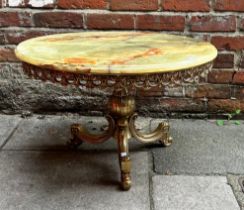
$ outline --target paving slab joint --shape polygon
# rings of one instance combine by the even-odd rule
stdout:
[[[227,174],[227,183],[231,188],[235,198],[241,210],[244,210],[244,201],[243,203],[244,194],[243,187],[241,185],[240,181],[242,181],[244,180],[244,176],[239,174],[238,175],[236,174]],[[232,181],[235,180],[237,181]],[[237,178],[238,177],[240,178]]]
[[[243,194],[244,192],[244,177],[240,177],[238,180],[239,183],[242,189]]]
[[[155,174],[154,171],[154,164],[152,151],[148,151],[148,158],[149,156],[148,160],[149,164],[148,162],[148,171],[149,187],[149,198],[150,206],[150,210],[155,210],[153,195],[153,181],[152,179]]]
[[[3,148],[8,142],[14,134],[18,128],[21,123],[23,119],[21,119],[14,128],[5,140],[2,144],[1,146],[0,144],[0,152]]]

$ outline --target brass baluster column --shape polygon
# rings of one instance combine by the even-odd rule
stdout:
[[[114,92],[113,97],[112,95],[110,99],[109,98],[108,107],[110,114],[114,119],[116,126],[115,130],[114,137],[117,140],[118,148],[119,163],[121,172],[121,186],[123,190],[129,190],[131,186],[131,161],[129,155],[129,146],[128,142],[131,137],[132,137],[129,128],[129,118],[131,117],[135,110],[135,101],[133,97],[132,96],[124,95],[120,92]]]

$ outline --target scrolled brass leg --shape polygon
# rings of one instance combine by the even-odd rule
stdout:
[[[118,147],[119,161],[121,173],[121,188],[124,190],[129,190],[131,187],[131,182],[132,184],[131,177],[131,161],[129,155],[128,141],[130,137],[130,135],[128,132],[128,126],[127,128],[128,123],[129,122],[125,121],[126,125],[121,127],[119,124],[116,132],[116,136],[118,143]]]
[[[135,114],[131,116],[129,120],[129,128],[132,135],[135,139],[140,141],[144,143],[148,143],[152,142],[159,141],[165,146],[169,146],[172,142],[172,138],[169,135],[169,124],[166,122],[160,123],[156,129],[152,132],[148,134],[143,134],[138,131],[135,127],[135,120],[137,116],[137,114]]]
[[[71,127],[71,133],[73,137],[73,138],[70,143],[71,144],[78,145],[84,141],[84,142],[88,142],[94,144],[101,143],[107,140],[111,137],[113,136],[114,131],[115,127],[115,123],[112,117],[111,116],[107,116],[107,119],[109,123],[109,126],[107,131],[104,132],[106,133],[100,134],[91,134],[86,128],[79,124],[73,124]]]

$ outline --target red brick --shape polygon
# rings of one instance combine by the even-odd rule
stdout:
[[[244,87],[242,86],[234,86],[233,94],[232,97],[238,99],[244,99]]]
[[[219,54],[215,60],[214,63],[214,68],[233,68],[234,66],[234,54]]]
[[[110,6],[111,8],[111,10],[129,10],[136,11],[134,10],[141,11],[149,11],[158,10],[158,0],[122,0],[111,0]]]
[[[150,30],[154,30],[175,31],[184,31],[185,25],[185,18],[182,16],[171,16],[153,15],[138,15],[137,18],[137,22],[136,27],[137,29]]]
[[[224,84],[228,84],[232,83],[232,79],[234,72],[230,71],[219,70],[215,71],[217,70],[213,71],[211,71],[208,75],[208,82],[211,83]]]
[[[237,84],[244,85],[244,71],[239,71],[241,72],[235,72],[233,78],[233,84]]]
[[[208,111],[213,112],[226,112],[230,113],[236,110],[237,109],[241,109],[239,110],[244,111],[244,101],[242,100],[223,99],[209,99],[208,104]]]
[[[41,31],[31,30],[25,31],[7,30],[3,33],[5,33],[6,44],[18,44],[23,41],[28,39],[44,35],[53,34],[58,32],[52,31],[53,32],[47,31]]]
[[[172,86],[174,87],[165,86],[163,91],[163,95],[169,97],[181,97],[181,98],[185,96],[185,90],[184,86]]]
[[[242,18],[240,22],[240,30],[243,31],[244,31],[244,18]]]
[[[212,44],[213,44],[220,50],[232,50],[232,51],[236,50],[240,50],[244,49],[244,36],[232,37],[215,36],[211,39]]]
[[[6,43],[5,37],[5,33],[4,32],[0,32],[0,45],[2,45]]]
[[[34,14],[34,22],[36,26],[40,27],[44,27],[63,28],[83,28],[83,14],[78,13],[66,12],[41,12],[43,13],[38,13]]]
[[[134,27],[134,23],[133,16],[128,14],[87,14],[87,28],[90,29],[133,29]]]
[[[160,105],[159,105],[161,110],[171,111],[182,112],[204,112],[205,110],[205,104],[204,100],[196,99],[178,98],[162,98],[158,101],[160,101]]]
[[[244,68],[244,59],[240,64],[240,68]]]
[[[222,99],[225,98],[229,98],[231,97],[230,92],[230,86],[228,85],[209,84],[208,84],[201,84],[203,85],[192,86],[188,86],[185,88],[186,96],[186,97],[197,98],[218,98]]]
[[[0,14],[0,27],[17,26],[31,26],[31,14],[27,12],[13,12],[1,11]]]
[[[239,68],[244,68],[244,53],[243,51],[241,58],[239,66]]]
[[[189,24],[190,28],[191,31],[204,32],[232,32],[236,31],[236,17],[234,16],[196,16],[192,17]]]
[[[136,95],[142,97],[156,97],[163,96],[163,88],[154,87],[152,88],[148,89],[150,90],[139,89],[137,90]]]
[[[214,9],[217,11],[240,11],[240,12],[244,11],[244,1],[242,0],[216,0],[215,3],[216,1]]]
[[[107,1],[105,0],[72,0],[58,0],[57,3],[58,7],[62,8],[63,9],[106,9],[107,7]]]
[[[205,12],[210,11],[210,9],[209,0],[193,0],[195,1],[189,0],[163,0],[162,3],[163,10],[172,11],[186,11],[186,12],[190,11],[195,12],[200,11]]]
[[[14,62],[18,61],[18,60],[15,55],[14,50],[14,48],[6,47],[0,47],[0,62]]]

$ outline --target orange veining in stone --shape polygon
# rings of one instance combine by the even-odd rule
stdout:
[[[95,62],[94,60],[81,57],[75,57],[71,58],[65,58],[64,61],[65,62],[72,64],[96,64],[96,60]]]
[[[161,50],[157,48],[152,48],[142,53],[137,54],[122,60],[115,60],[110,63],[112,64],[126,64],[128,62],[137,58],[151,56],[162,54]]]
[[[64,41],[69,40],[74,40],[80,38],[81,38],[81,36],[77,36],[68,35],[64,36],[59,38],[60,37],[48,37],[44,39],[43,40],[43,41],[52,42]]]

